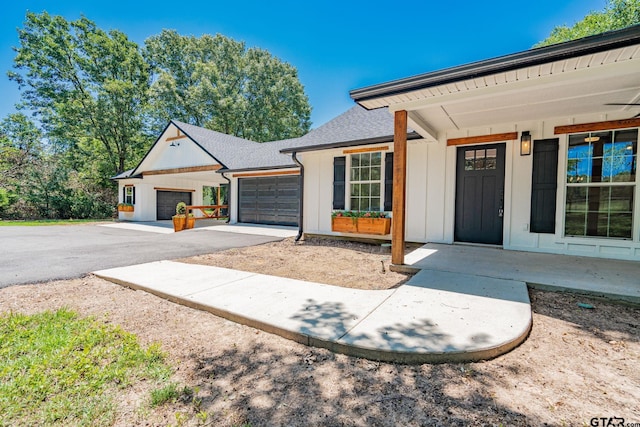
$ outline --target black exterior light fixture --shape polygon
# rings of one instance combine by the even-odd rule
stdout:
[[[172,143],[168,146],[172,147],[176,147],[181,145],[180,144],[179,142],[170,142]]]
[[[530,155],[531,153],[531,136],[529,131],[523,131],[521,135],[520,146],[520,155],[523,156]]]

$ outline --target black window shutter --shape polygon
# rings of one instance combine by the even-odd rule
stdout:
[[[333,210],[345,210],[345,187],[346,165],[346,156],[340,157],[335,157],[333,166],[334,166],[333,195]]]
[[[531,210],[530,228],[531,232],[542,233],[555,233],[556,200],[557,186],[558,156],[558,139],[534,140],[533,151],[533,170],[532,177]]]
[[[122,203],[125,203],[126,201],[126,187],[123,186],[122,191],[123,192],[122,195],[123,196],[122,199]]]
[[[385,158],[385,167],[384,206],[384,211],[392,211],[393,189],[393,152],[387,152]]]
[[[136,186],[132,187],[132,204],[135,204],[135,187]]]

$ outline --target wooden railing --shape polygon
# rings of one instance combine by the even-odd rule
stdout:
[[[189,205],[185,207],[187,216],[194,211],[199,210],[203,216],[195,216],[194,214],[196,220],[207,219],[224,219],[228,218],[228,205],[203,205],[201,206]],[[222,212],[223,209],[227,209],[227,214],[223,215]]]

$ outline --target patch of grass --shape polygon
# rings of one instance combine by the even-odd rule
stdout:
[[[39,226],[62,225],[69,225],[85,223],[101,222],[108,221],[113,221],[110,219],[70,219],[66,220],[54,219],[45,219],[41,220],[0,220],[0,226]]]
[[[171,372],[158,345],[152,345],[146,349],[140,347],[135,336],[115,326],[106,325],[92,318],[81,318],[72,311],[62,309],[55,312],[45,312],[34,315],[7,313],[0,314],[0,426],[11,425],[64,425],[93,426],[112,425],[115,417],[114,396],[129,385],[142,379],[167,381]]]
[[[161,388],[157,389],[151,391],[151,406],[153,407],[160,406],[166,403],[171,402],[175,402],[180,396],[180,392],[178,391],[178,387],[176,383],[171,383]]]

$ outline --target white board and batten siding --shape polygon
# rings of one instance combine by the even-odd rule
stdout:
[[[169,173],[156,173],[160,171],[168,171],[182,168],[205,167],[215,167],[218,163],[200,147],[187,137],[176,139],[170,139],[177,136],[177,129],[174,125],[170,125],[142,161],[137,169],[136,174],[143,173],[144,179],[135,178],[119,180],[119,202],[123,202],[123,187],[129,185],[135,185],[135,201],[134,212],[119,212],[119,219],[131,221],[156,221],[157,193],[158,189],[178,191],[192,191],[192,204],[203,205],[203,186],[217,186],[228,183],[221,175],[212,170],[203,172]]]
[[[406,240],[413,242],[454,243],[456,180],[456,146],[447,146],[447,139],[499,133],[530,131],[533,140],[559,138],[559,144],[555,234],[534,233],[530,231],[530,216],[533,155],[520,156],[519,140],[506,141],[504,208],[503,249],[511,250],[553,253],[640,261],[640,174],[636,173],[634,200],[634,225],[632,239],[585,237],[564,237],[565,192],[568,134],[554,135],[554,126],[619,119],[619,117],[604,117],[599,115],[590,117],[568,118],[531,122],[524,122],[451,132],[438,136],[438,141],[413,140],[408,142]],[[333,194],[333,157],[345,155],[342,148],[322,151],[300,153],[305,169],[304,232],[313,234],[340,235],[331,231],[331,218]],[[388,149],[394,150],[391,142]]]

